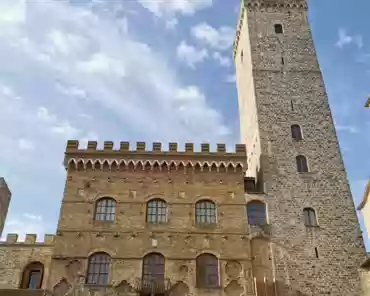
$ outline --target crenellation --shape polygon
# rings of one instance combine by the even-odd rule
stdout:
[[[96,150],[97,148],[97,143],[98,145],[97,141],[88,141],[87,148],[89,150]]]
[[[162,148],[162,143],[158,142],[154,142],[153,145],[153,152],[161,152]]]
[[[205,143],[201,144],[201,152],[205,153],[209,153],[210,151],[210,145],[208,143]]]
[[[169,143],[169,152],[177,152],[178,150],[178,145],[179,144],[175,143],[171,142],[173,143]]]
[[[139,152],[145,152],[146,150],[146,143],[144,142],[137,142],[136,145],[136,151]]]
[[[19,235],[16,233],[8,233],[5,241],[0,241],[0,245],[2,246],[7,245],[36,245],[34,244],[41,245],[51,245],[54,243],[55,239],[55,235],[53,234],[45,234],[43,238],[43,241],[37,241],[38,236],[36,235],[38,234],[27,234],[25,235],[25,239],[23,241],[19,241]]]
[[[111,141],[105,141],[104,144],[104,150],[110,151],[108,150],[113,150],[114,143]]]
[[[36,243],[37,235],[35,234],[26,234],[24,243],[27,244],[34,244]]]
[[[130,149],[130,143],[128,142],[120,142],[120,151],[124,152],[128,152]]]
[[[186,143],[185,146],[185,152],[190,153],[194,152],[194,144],[192,143]]]

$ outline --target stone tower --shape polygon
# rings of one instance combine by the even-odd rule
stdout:
[[[271,225],[271,242],[273,273],[278,291],[286,288],[282,295],[360,295],[360,282],[357,270],[366,253],[341,155],[321,71],[318,62],[307,16],[307,2],[303,0],[249,0],[242,2],[233,55],[236,66],[242,141],[247,144],[248,160],[247,180],[252,182],[252,187],[256,184],[254,190],[261,192],[268,210],[268,220]]]
[[[11,193],[4,179],[5,178],[0,177],[0,237],[2,236],[2,232],[4,227],[5,222],[9,206],[11,197]]]

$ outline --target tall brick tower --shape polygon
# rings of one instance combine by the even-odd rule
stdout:
[[[11,193],[4,179],[5,178],[0,177],[0,237],[2,236],[2,232],[4,227],[5,222],[9,206],[11,197]]]
[[[260,191],[268,210],[268,221],[271,226],[271,260],[277,289],[286,289],[281,295],[360,295],[360,286],[358,268],[365,255],[363,241],[341,155],[321,71],[318,62],[307,16],[307,2],[303,0],[244,0],[242,4],[234,48],[234,56],[236,67],[242,142],[247,143],[248,165],[247,179],[257,186],[254,190]],[[246,194],[246,199],[254,198],[250,194]]]

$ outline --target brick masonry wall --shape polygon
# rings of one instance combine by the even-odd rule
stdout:
[[[61,210],[50,275],[48,281],[48,288],[52,289],[63,277],[68,278],[68,269],[66,265],[72,260],[78,260],[81,264],[80,272],[85,275],[88,256],[95,252],[102,251],[108,253],[112,258],[110,277],[110,284],[116,285],[124,280],[132,284],[142,275],[142,257],[151,252],[159,252],[166,257],[165,275],[173,283],[183,281],[188,287],[190,294],[232,294],[236,291],[246,291],[246,295],[253,295],[252,267],[261,275],[271,279],[271,267],[268,263],[268,248],[265,241],[255,241],[256,246],[266,245],[264,253],[255,251],[256,262],[265,262],[253,264],[252,259],[250,229],[247,222],[244,194],[243,177],[241,173],[199,172],[194,173],[139,171],[132,172],[70,171],[68,175]],[[220,275],[221,289],[213,292],[197,289],[195,283],[196,279],[195,262],[196,257],[203,252],[210,252],[220,259]],[[217,204],[217,224],[213,227],[200,227],[195,224],[195,203],[201,199],[211,199]],[[162,225],[150,225],[146,223],[146,202],[153,198],[163,198],[168,204],[168,222]],[[95,202],[102,197],[113,197],[116,201],[116,220],[112,222],[94,221]],[[234,262],[238,266],[237,277],[229,276],[231,267],[226,267],[229,262]],[[231,281],[237,279],[237,283]]]
[[[260,159],[266,193],[264,197],[268,207],[268,214],[272,229],[273,262],[277,280],[290,286],[293,294],[299,291],[304,295],[361,295],[360,279],[358,269],[365,256],[365,250],[338,143],[321,72],[318,64],[305,9],[294,7],[262,7],[247,6],[247,25],[241,29],[249,31],[257,109],[241,115],[247,117],[257,111],[262,154]],[[308,229],[303,225],[303,207],[313,207],[317,214],[319,227]],[[307,156],[310,173],[297,174],[295,157],[301,154]],[[304,140],[297,142],[291,139],[291,124],[300,124]],[[277,35],[274,31],[274,24],[283,24],[284,34]],[[320,257],[316,258],[315,247]],[[280,62],[283,56],[285,65]]]

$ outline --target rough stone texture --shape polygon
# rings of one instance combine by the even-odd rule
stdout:
[[[318,63],[304,5],[288,6],[287,1],[246,1],[240,24],[239,40],[236,44],[235,56],[239,97],[241,108],[241,124],[257,117],[250,125],[255,126],[259,129],[259,139],[248,130],[242,132],[242,140],[247,143],[249,171],[261,169],[259,177],[263,182],[265,194],[260,196],[267,204],[269,220],[271,224],[273,260],[276,281],[282,282],[290,286],[293,291],[298,291],[304,295],[361,295],[361,289],[358,269],[365,256],[365,250],[338,143],[321,72]],[[304,226],[302,210],[306,207],[313,207],[317,214],[319,227],[309,229]],[[308,158],[309,173],[297,173],[295,157],[301,154]],[[299,124],[303,133],[303,141],[292,140],[290,128],[292,124]],[[285,34],[275,34],[274,24],[282,24]],[[242,50],[244,62],[240,61]],[[316,258],[315,247],[320,257]],[[242,106],[255,106],[248,109]],[[284,57],[284,65],[280,59]]]
[[[89,256],[96,252],[106,252],[112,258],[109,276],[109,285],[96,295],[135,295],[142,273],[142,258],[150,252],[159,252],[165,256],[165,275],[173,289],[168,295],[195,295],[246,296],[333,295],[359,296],[361,292],[359,268],[366,255],[341,156],[328,102],[307,19],[306,2],[302,0],[251,0],[242,6],[237,41],[234,48],[239,96],[242,140],[247,146],[248,158],[244,146],[236,146],[236,154],[226,153],[224,145],[218,145],[217,153],[210,153],[209,145],[203,144],[200,153],[193,152],[193,144],[186,144],[185,152],[179,152],[176,143],[171,143],[168,152],[163,152],[159,143],[153,143],[153,151],[146,151],[145,143],[138,143],[135,151],[130,151],[128,142],[122,142],[118,151],[112,142],[104,142],[104,150],[97,150],[97,142],[89,142],[87,150],[79,149],[77,141],[68,141],[64,163],[68,171],[55,241],[49,240],[44,244],[30,244],[35,240],[32,235],[27,236],[27,244],[18,243],[15,236],[9,236],[7,243],[0,244],[0,284],[18,289],[23,269],[31,261],[41,261],[46,268],[42,287],[59,295],[89,295],[88,290],[94,288],[83,284]],[[196,288],[196,257],[203,252],[213,253],[219,260],[220,289],[207,290]],[[195,223],[195,203],[201,199],[212,199],[217,205],[217,224],[203,228]],[[146,203],[153,198],[160,198],[168,202],[167,222],[159,225],[146,224]],[[258,200],[266,203],[268,225],[263,227],[247,225],[246,203]],[[93,221],[96,203],[102,196],[116,199],[116,219],[112,222]],[[256,177],[264,192],[244,194],[243,175],[247,168],[244,162],[248,162],[248,176]],[[304,227],[303,210],[307,206],[316,210],[319,227]],[[309,173],[297,173],[295,159],[300,153],[308,157]],[[290,129],[292,124],[299,124],[303,132],[303,141],[292,141]],[[283,24],[284,34],[276,35],[273,28],[276,23]]]
[[[1,238],[2,234],[7,214],[11,198],[11,193],[4,178],[0,177],[0,236]]]
[[[48,276],[52,252],[52,245],[41,244],[9,243],[5,242],[0,244],[0,289],[13,288],[18,288],[20,285],[24,268],[30,263],[37,262],[44,264],[44,279],[42,288],[46,288],[46,280]]]

